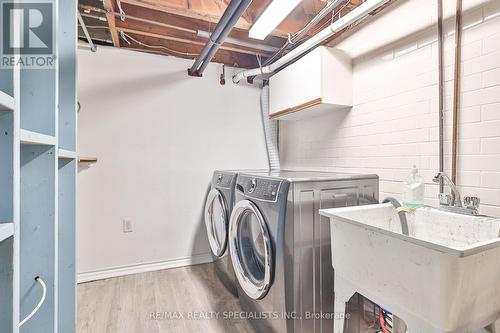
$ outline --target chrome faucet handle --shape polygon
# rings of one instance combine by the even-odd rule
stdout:
[[[442,193],[439,194],[439,199],[440,205],[445,206],[450,206],[452,203],[452,196],[448,194]]]
[[[463,199],[464,203],[464,206],[469,209],[476,210],[478,210],[480,205],[480,199],[479,197],[469,196],[465,196]]]

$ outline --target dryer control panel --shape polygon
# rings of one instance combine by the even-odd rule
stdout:
[[[246,196],[257,199],[262,200],[274,202],[276,201],[282,181],[277,179],[259,178],[251,177],[242,175],[238,177],[237,188],[240,192],[243,192]]]
[[[236,175],[234,174],[222,172],[215,172],[213,176],[212,183],[215,186],[225,188],[230,188],[233,183],[233,179]]]

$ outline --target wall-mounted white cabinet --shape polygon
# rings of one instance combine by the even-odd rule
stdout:
[[[270,118],[275,119],[298,119],[315,116],[327,112],[348,108],[352,106],[353,97],[352,86],[352,60],[341,51],[323,46],[315,49],[291,65],[270,78]]]

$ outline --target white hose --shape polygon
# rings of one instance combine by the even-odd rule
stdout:
[[[29,315],[23,320],[19,323],[19,327],[21,327],[23,325],[33,317],[37,312],[43,304],[46,298],[47,290],[47,288],[44,282],[40,277],[36,277],[35,280],[36,281],[40,283],[43,289],[43,293],[41,299],[37,305]]]
[[[270,119],[269,114],[269,86],[265,86],[262,90],[261,95],[261,112],[265,137],[267,156],[268,156],[269,168],[271,170],[279,170],[280,168],[279,152],[278,147],[278,121]]]

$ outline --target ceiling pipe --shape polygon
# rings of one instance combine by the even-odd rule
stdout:
[[[89,44],[92,52],[96,52],[97,51],[97,47],[93,42],[91,37],[86,26],[80,13],[79,11],[78,13],[78,22],[79,22],[82,29]]]
[[[226,43],[240,46],[248,48],[262,51],[267,52],[274,52],[278,51],[278,48],[276,47],[264,44],[259,44],[248,42],[243,40],[230,37],[227,37],[225,41]],[[209,39],[211,38],[211,34],[209,32],[201,30],[197,30],[197,36],[201,38]]]
[[[273,73],[280,68],[286,65],[300,56],[314,48],[327,39],[331,37],[353,23],[361,19],[391,0],[368,0],[357,7],[347,14],[331,24],[330,26],[321,31],[287,54],[270,65],[254,69],[242,71],[233,76],[233,82],[237,83],[243,79],[250,77]]]
[[[241,0],[231,0],[217,25],[216,26],[211,36],[202,50],[192,67],[188,71],[189,76],[202,76],[198,71],[199,67],[205,60],[211,49],[217,42],[222,32],[232,17],[235,13],[241,3]]]
[[[252,0],[231,0],[227,8],[213,32],[207,43],[196,60],[192,67],[188,71],[189,76],[202,76],[203,72],[219,48],[224,42],[236,23],[241,17],[250,4]]]

